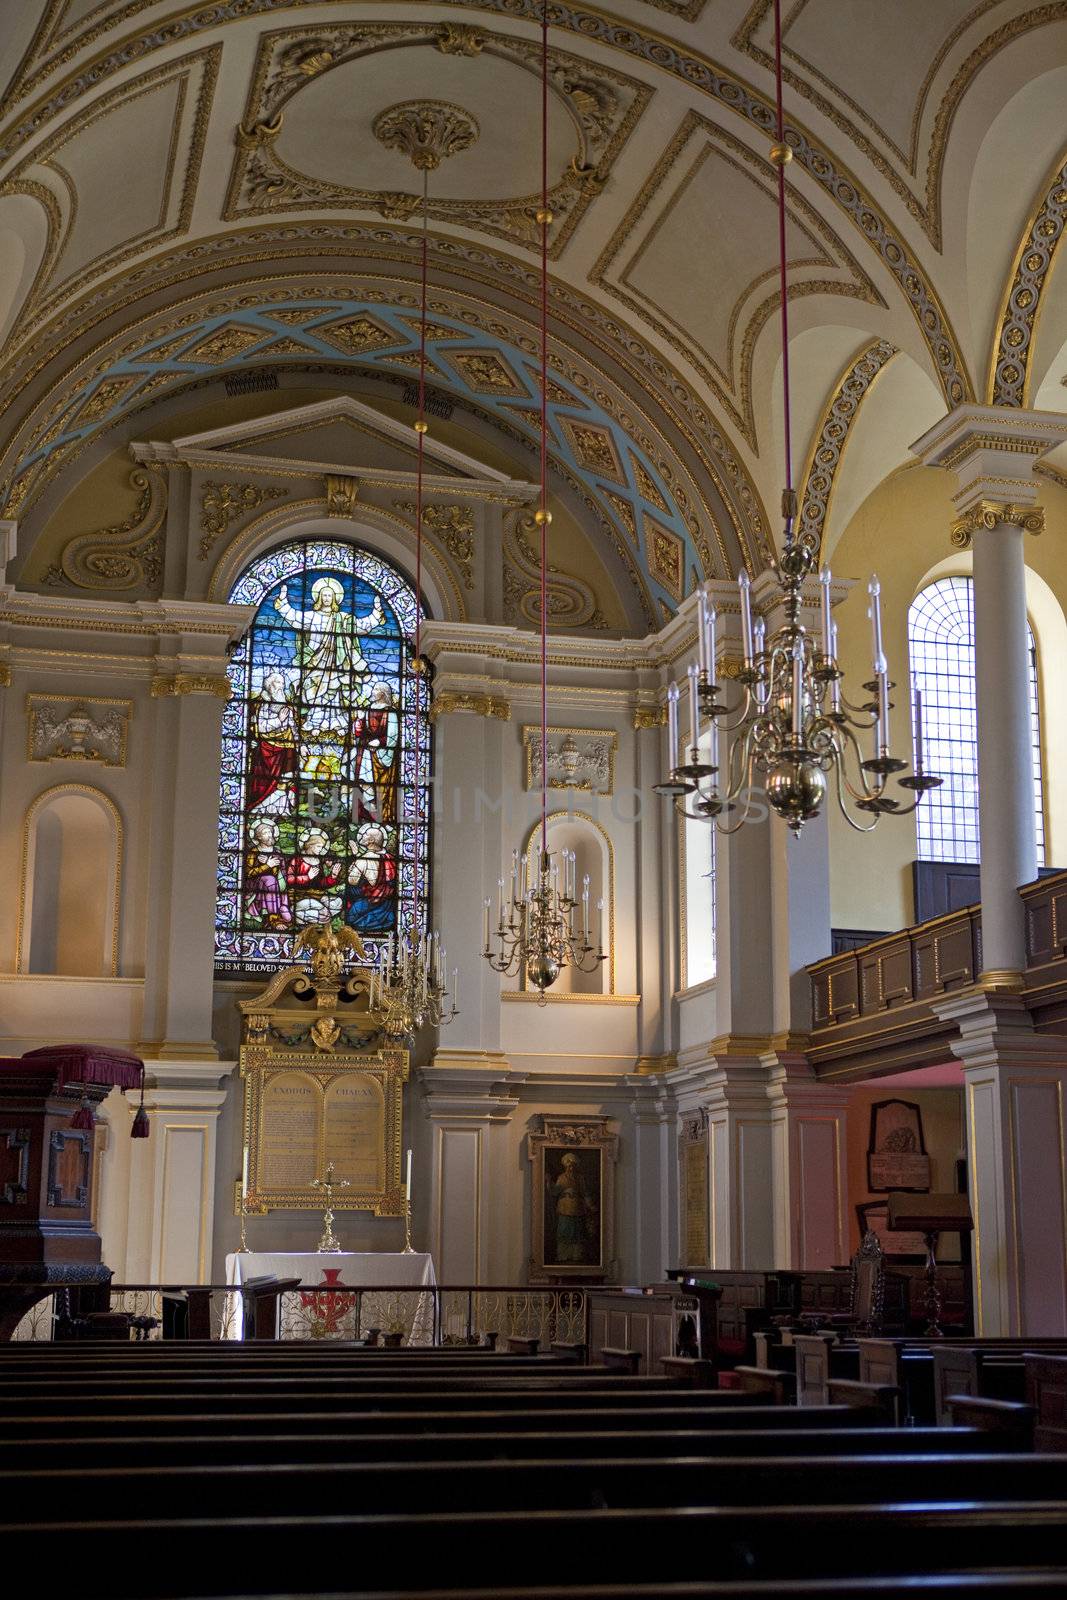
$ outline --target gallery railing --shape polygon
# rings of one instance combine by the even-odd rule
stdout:
[[[306,1286],[279,1295],[278,1336],[282,1339],[365,1339],[376,1333],[381,1340],[404,1345],[441,1346],[492,1343],[503,1349],[510,1337],[536,1338],[544,1350],[553,1342],[588,1345],[589,1286],[416,1286],[406,1285],[357,1288]],[[126,1285],[111,1285],[105,1306],[101,1299],[95,1307],[131,1316],[130,1338],[231,1340],[241,1338],[248,1306],[242,1291],[230,1285]],[[58,1322],[73,1309],[61,1285],[27,1312],[12,1337],[19,1341],[47,1341],[53,1338]]]

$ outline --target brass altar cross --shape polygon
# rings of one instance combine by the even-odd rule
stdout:
[[[317,1247],[317,1253],[338,1253],[342,1251],[342,1245],[333,1232],[334,1213],[332,1209],[332,1198],[334,1189],[343,1189],[350,1186],[349,1180],[344,1179],[334,1182],[334,1165],[331,1160],[327,1165],[323,1177],[312,1180],[311,1186],[322,1190],[325,1196],[324,1231]]]

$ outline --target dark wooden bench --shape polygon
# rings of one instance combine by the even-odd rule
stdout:
[[[972,1455],[950,1460],[945,1456],[723,1457],[709,1452],[662,1456],[651,1473],[647,1458],[574,1459],[555,1451],[541,1458],[507,1461],[277,1463],[254,1468],[203,1461],[191,1466],[0,1471],[0,1524],[69,1522],[73,1504],[81,1521],[108,1520],[120,1506],[124,1518],[167,1522],[198,1517],[206,1506],[224,1507],[229,1518],[246,1521],[281,1507],[288,1516],[313,1516],[327,1509],[358,1508],[360,1518],[404,1511],[410,1515],[524,1510],[530,1512],[575,1509],[753,1506],[834,1506],[913,1501],[1060,1502],[1067,1517],[1067,1457],[1018,1456],[1007,1473],[1003,1455]]]
[[[332,1513],[134,1520],[113,1504],[108,1520],[7,1524],[0,1531],[9,1570],[28,1570],[46,1549],[50,1570],[78,1574],[79,1595],[117,1600],[196,1600],[199,1596],[332,1593],[351,1585],[354,1566],[366,1587],[397,1596],[459,1580],[489,1596],[497,1594],[501,1562],[521,1560],[526,1587],[555,1582],[565,1573],[568,1585],[658,1583],[668,1561],[674,1582],[745,1579],[774,1584],[795,1579],[800,1563],[810,1578],[852,1577],[864,1583],[871,1577],[960,1570],[1062,1569],[1067,1512],[1063,1503],[1019,1501],[1006,1504],[927,1505],[886,1503],[807,1506],[627,1507],[588,1510],[352,1515],[340,1503]]]
[[[940,1429],[860,1428],[705,1429],[698,1426],[614,1431],[597,1428],[509,1431],[499,1428],[471,1431],[345,1433],[316,1431],[264,1433],[212,1431],[202,1424],[193,1432],[102,1433],[78,1436],[50,1437],[0,1438],[0,1459],[12,1459],[16,1450],[21,1470],[54,1468],[59,1458],[65,1468],[159,1465],[301,1463],[321,1464],[325,1440],[331,1461],[421,1461],[547,1459],[561,1453],[575,1459],[699,1456],[711,1449],[723,1457],[855,1456],[1001,1454],[1013,1441],[976,1427]]]

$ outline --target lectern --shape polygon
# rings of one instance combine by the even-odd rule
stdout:
[[[17,1059],[0,1059],[0,1341],[8,1340],[24,1314],[58,1285],[107,1286],[112,1273],[101,1261],[101,1242],[91,1220],[94,1130],[93,1111],[115,1085],[134,1089],[143,1083],[143,1064],[137,1056],[101,1047],[74,1045],[41,1048]]]
[[[935,1253],[937,1238],[941,1232],[969,1233],[974,1227],[966,1194],[890,1192],[888,1196],[888,1229],[923,1233],[927,1252],[925,1271],[927,1328],[923,1331],[926,1337],[941,1337],[943,1332],[940,1324],[942,1301],[936,1278],[937,1266]]]

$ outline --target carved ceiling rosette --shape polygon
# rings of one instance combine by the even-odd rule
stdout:
[[[412,100],[392,106],[375,118],[371,130],[380,143],[407,156],[419,171],[435,171],[443,160],[467,150],[477,141],[480,131],[477,121],[462,108],[449,102]]]

